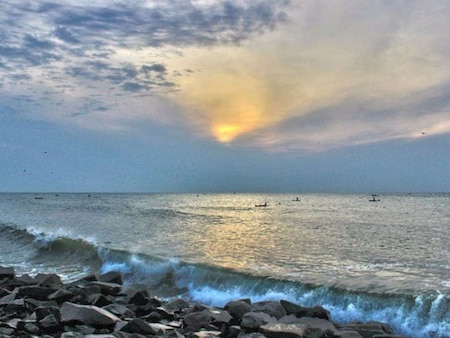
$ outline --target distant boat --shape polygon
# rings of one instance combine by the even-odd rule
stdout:
[[[291,201],[300,201],[299,197],[295,197],[297,198]]]
[[[35,196],[34,199],[38,200],[42,200],[44,198],[41,196]]]
[[[255,204],[255,207],[267,207],[267,202],[263,204]]]
[[[374,194],[372,194],[372,198],[368,200],[371,202],[376,202],[380,201],[380,199],[376,197],[378,197],[378,195]]]

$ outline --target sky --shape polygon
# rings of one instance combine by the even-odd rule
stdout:
[[[343,192],[366,193],[399,192],[450,192],[450,20],[450,1],[256,0],[41,0],[0,0],[0,192]]]

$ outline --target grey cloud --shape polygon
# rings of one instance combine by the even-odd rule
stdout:
[[[138,82],[126,82],[122,84],[122,88],[126,91],[133,92],[138,92],[142,90],[147,90],[150,88]]]
[[[76,38],[74,34],[73,34],[65,27],[57,27],[54,32],[54,35],[61,40],[67,43],[73,44],[77,44],[80,43],[80,40]]]
[[[165,73],[166,71],[166,67],[162,64],[155,64],[150,66],[146,65],[143,65],[141,68],[141,72],[145,73],[146,74],[153,72],[161,73]]]

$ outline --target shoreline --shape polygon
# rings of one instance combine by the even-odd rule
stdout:
[[[214,307],[177,298],[171,301],[163,301],[153,296],[150,288],[124,288],[121,273],[113,271],[100,275],[88,275],[74,282],[63,283],[57,274],[17,275],[14,268],[0,266],[0,337],[28,336],[43,337],[131,337],[215,337],[238,338],[290,337],[307,338],[363,338],[367,337],[380,338],[407,338],[395,333],[387,324],[373,321],[365,323],[355,322],[342,325],[332,321],[329,311],[322,306],[306,307],[285,300],[252,302],[248,299],[239,299],[228,302],[224,307]]]

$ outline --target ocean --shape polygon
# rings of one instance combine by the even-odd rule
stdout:
[[[2,193],[0,197],[0,265],[14,267],[17,274],[57,273],[67,283],[91,273],[103,273],[114,269],[121,272],[126,286],[147,286],[155,296],[165,299],[178,297],[215,306],[222,306],[230,300],[249,298],[253,301],[285,299],[304,306],[321,305],[330,311],[333,321],[340,323],[355,321],[379,321],[388,323],[397,333],[414,337],[450,337],[450,194],[380,194],[375,202],[370,202],[372,195],[356,194],[63,194],[16,194]]]

